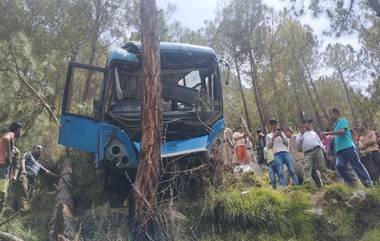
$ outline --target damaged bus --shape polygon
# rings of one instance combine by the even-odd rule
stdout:
[[[141,100],[142,96],[141,81],[142,76],[141,59],[141,44],[136,42],[130,42],[121,48],[114,48],[109,51],[107,63],[105,68],[70,62],[68,67],[60,120],[59,139],[59,144],[87,152],[94,153],[96,167],[116,171],[134,170],[138,167],[142,127],[141,122]],[[224,125],[220,66],[228,65],[223,61],[218,60],[215,51],[211,48],[179,43],[160,43],[162,102],[163,137],[161,155],[163,159],[169,159],[185,165],[191,159],[205,160],[215,155],[215,150],[219,149],[223,143],[222,135]]]

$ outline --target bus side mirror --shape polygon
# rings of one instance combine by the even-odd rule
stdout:
[[[230,71],[230,67],[228,63],[224,60],[220,59],[219,62],[221,64],[225,67],[223,68],[226,68],[227,72],[227,75],[225,80],[225,84],[228,85],[229,85]]]
[[[95,115],[93,116],[97,117],[98,117],[98,116],[100,113],[101,105],[100,100],[94,100],[93,103],[93,110]]]

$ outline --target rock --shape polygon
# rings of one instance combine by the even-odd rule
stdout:
[[[349,199],[349,204],[352,206],[354,206],[362,202],[366,199],[366,192],[363,190],[359,190],[355,192],[354,192]]]
[[[323,212],[322,208],[312,208],[308,210],[305,211],[307,212],[314,215],[319,216],[323,216]]]
[[[233,170],[233,173],[236,174],[254,173],[254,171],[252,167],[253,166],[247,165],[240,165],[236,166]]]

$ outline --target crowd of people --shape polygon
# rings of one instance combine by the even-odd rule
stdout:
[[[6,206],[17,212],[26,213],[30,208],[28,200],[31,187],[40,170],[43,170],[46,174],[57,178],[58,176],[43,166],[39,161],[43,148],[41,145],[34,145],[30,151],[25,152],[25,154],[21,156],[20,151],[15,145],[17,140],[21,135],[22,129],[22,125],[17,122],[13,122],[8,129],[3,131],[0,135],[0,212]]]
[[[268,172],[271,184],[274,189],[279,185],[285,188],[288,184],[287,174],[294,186],[303,184],[318,187],[322,187],[336,181],[342,181],[352,186],[356,186],[358,179],[367,188],[379,183],[380,173],[380,134],[370,129],[368,125],[363,123],[351,130],[347,119],[341,115],[339,109],[333,107],[329,112],[330,121],[334,122],[334,127],[325,132],[316,132],[313,127],[313,119],[304,119],[298,127],[285,127],[274,118],[269,121],[269,132],[265,135],[262,129],[257,130],[256,141],[251,134],[245,132],[243,127],[238,127],[232,136],[228,135],[229,130],[225,130],[225,148],[233,150],[239,165],[251,165],[256,163],[260,168],[260,172]],[[254,155],[252,153],[252,142],[256,146]],[[232,158],[231,154],[227,154],[226,158]]]
[[[332,131],[318,133],[313,129],[313,119],[306,119],[297,127],[285,127],[274,118],[268,122],[270,129],[266,136],[261,128],[257,130],[257,137],[255,141],[252,135],[245,132],[243,127],[238,127],[233,134],[229,128],[225,130],[224,142],[225,149],[230,151],[225,151],[225,160],[232,160],[234,155],[240,165],[253,165],[255,173],[260,176],[267,171],[273,188],[276,188],[278,183],[282,188],[288,186],[287,175],[294,185],[304,184],[319,187],[332,183],[331,173],[336,172],[337,178],[352,186],[356,185],[358,178],[366,188],[379,183],[380,173],[380,134],[370,129],[368,125],[363,123],[358,127],[351,131],[347,119],[342,116],[337,108],[332,108],[329,112],[330,119],[335,123]],[[44,167],[39,161],[43,149],[42,145],[35,145],[21,157],[20,150],[15,146],[17,139],[21,136],[22,127],[20,123],[14,121],[7,130],[0,132],[0,211],[6,205],[15,211],[26,212],[29,208],[28,197],[31,187],[40,170],[51,176],[57,177],[59,176]]]

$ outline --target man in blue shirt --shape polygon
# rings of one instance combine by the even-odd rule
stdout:
[[[34,179],[38,174],[41,169],[48,175],[55,177],[60,177],[40,164],[38,160],[41,154],[43,149],[41,145],[34,146],[32,151],[26,153],[22,159],[16,160],[12,168],[14,174],[11,179],[12,183],[11,187],[12,193],[10,200],[11,207],[16,211],[25,212],[29,210],[28,195],[28,191],[30,187],[30,184],[34,182]]]
[[[32,151],[30,151],[24,154],[25,165],[25,169],[27,177],[29,182],[34,182],[34,180],[37,176],[40,170],[42,169],[47,175],[55,177],[59,177],[60,176],[52,172],[43,166],[39,161],[39,159],[44,148],[40,145],[36,145],[32,147]]]
[[[335,122],[335,127],[334,131],[330,132],[326,132],[322,133],[322,137],[328,135],[335,135],[335,146],[337,157],[336,168],[339,173],[346,183],[350,185],[354,185],[354,180],[350,174],[347,164],[349,163],[363,184],[367,187],[371,186],[371,180],[367,170],[365,168],[361,162],[357,151],[354,143],[351,136],[348,122],[346,118],[341,117],[340,112],[337,108],[332,108],[334,109],[329,110],[329,115],[331,120]]]

